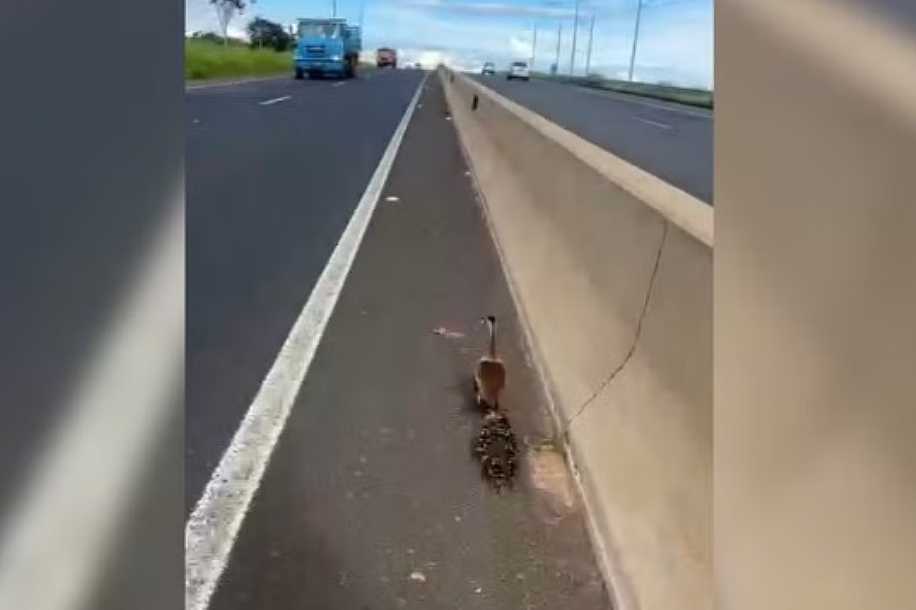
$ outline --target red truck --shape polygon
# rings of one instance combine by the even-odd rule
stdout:
[[[382,68],[388,66],[395,68],[397,67],[397,54],[395,50],[390,48],[379,48],[377,51],[377,67]]]

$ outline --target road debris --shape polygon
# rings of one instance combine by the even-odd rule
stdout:
[[[421,571],[415,571],[410,574],[410,578],[412,581],[424,583],[427,581],[426,577]]]
[[[392,195],[390,195],[385,197],[385,201],[388,202],[396,202],[400,201],[399,197]]]
[[[449,339],[458,339],[466,337],[463,333],[456,331],[451,331],[443,327],[438,327],[433,329],[433,333],[437,335],[442,336]]]

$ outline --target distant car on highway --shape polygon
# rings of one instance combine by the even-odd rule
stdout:
[[[530,72],[527,62],[517,61],[511,64],[507,76],[507,80],[519,79],[527,81],[530,79]]]
[[[418,62],[417,61],[414,65],[414,68],[418,70],[421,70],[422,68],[422,64]]]
[[[495,66],[493,62],[485,62],[481,71],[481,75],[495,75]]]

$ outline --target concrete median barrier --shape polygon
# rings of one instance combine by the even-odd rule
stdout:
[[[439,73],[446,89],[449,108],[484,201],[483,206],[528,333],[531,348],[551,400],[559,436],[578,476],[591,519],[593,539],[617,608],[651,610],[713,608],[712,550],[712,332],[713,208],[467,78],[444,69]]]

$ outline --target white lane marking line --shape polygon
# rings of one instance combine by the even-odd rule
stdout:
[[[281,80],[285,80],[289,77],[281,76],[275,76],[271,77],[256,78],[227,81],[220,81],[212,83],[208,83],[186,84],[185,89],[186,92],[219,87],[225,87],[248,84]]]
[[[174,415],[176,390],[183,387],[184,355],[184,303],[185,237],[184,180],[174,184],[173,200],[149,250],[143,255],[112,321],[104,329],[98,349],[89,355],[75,387],[67,389],[69,398],[34,463],[23,490],[15,489],[14,503],[0,533],[0,608],[40,610],[71,610],[84,607],[104,576],[105,559],[117,541],[120,529],[130,516],[130,504],[140,490],[141,476],[162,437],[168,418]]]
[[[626,94],[613,91],[606,91],[582,87],[577,88],[588,94],[594,95],[636,105],[648,107],[673,113],[711,120],[714,118],[712,112],[704,113],[689,110],[635,99],[630,99],[631,96],[636,96],[636,94]],[[671,103],[676,105],[676,102]]]
[[[320,342],[375,209],[423,87],[418,86],[345,230],[292,329],[227,449],[221,459],[188,521],[185,533],[186,557],[186,610],[205,610],[223,571],[240,528]]]
[[[271,99],[259,102],[260,105],[270,105],[290,99],[291,99],[292,95],[288,95],[280,97]]]
[[[332,87],[338,87],[343,86],[347,84],[346,81],[342,81],[333,84]]]
[[[671,125],[651,120],[638,117],[635,117],[636,120],[644,123],[656,126],[663,129],[672,129]]]
[[[388,202],[397,202],[399,201],[399,197],[391,195],[385,197],[385,201]]]

